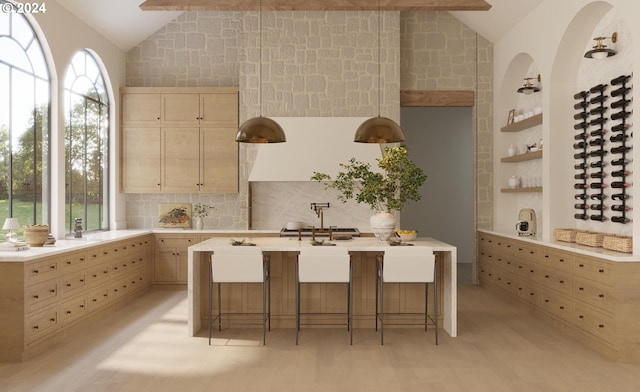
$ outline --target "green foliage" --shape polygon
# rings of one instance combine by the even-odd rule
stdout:
[[[214,206],[198,203],[193,206],[193,216],[195,217],[199,217],[204,218],[208,216],[210,211],[216,208]]]
[[[338,197],[343,203],[350,199],[369,205],[371,209],[379,211],[397,210],[401,211],[408,201],[415,201],[420,200],[419,188],[423,185],[427,178],[423,171],[408,157],[408,151],[406,146],[386,147],[384,154],[378,161],[378,165],[384,173],[378,173],[371,171],[370,164],[361,162],[352,158],[346,163],[340,163],[340,167],[345,170],[339,172],[334,180],[328,174],[315,172],[311,179],[325,184],[325,189],[334,189],[341,193]]]

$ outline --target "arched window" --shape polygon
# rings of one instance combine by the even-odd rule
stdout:
[[[93,54],[86,50],[81,50],[74,55],[68,68],[64,79],[65,127],[66,219],[67,232],[73,232],[76,218],[81,218],[84,231],[108,229],[108,189],[109,156],[108,152],[109,140],[109,101],[102,72]]]
[[[7,217],[17,217],[21,225],[49,223],[49,136],[50,96],[50,76],[41,45],[32,26],[23,14],[13,12],[1,12],[0,17],[0,223]],[[0,0],[0,5],[7,2]]]

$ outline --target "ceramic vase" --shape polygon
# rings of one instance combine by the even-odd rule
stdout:
[[[194,226],[196,230],[203,230],[203,219],[200,217],[195,217],[194,220]]]
[[[371,229],[374,234],[379,240],[384,241],[388,240],[392,234],[395,228],[396,220],[395,216],[389,212],[379,212],[370,217],[370,223]]]

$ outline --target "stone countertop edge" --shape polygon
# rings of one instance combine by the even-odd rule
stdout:
[[[552,240],[552,241],[543,240],[535,236],[520,236],[513,234],[507,234],[490,230],[478,229],[479,232],[505,237],[531,243],[531,244],[547,246],[560,250],[570,252],[582,254],[587,256],[600,258],[615,262],[640,262],[640,255],[635,255],[608,250],[603,248],[591,247],[574,243],[565,242]]]
[[[85,233],[81,239],[63,239],[57,240],[55,244],[50,246],[36,247],[32,247],[28,250],[22,251],[0,251],[0,262],[23,262],[47,256],[62,254],[63,252],[80,250],[142,235],[149,234],[237,234],[245,236],[253,234],[271,234],[278,235],[281,230],[245,230],[241,229],[235,230],[201,230],[167,229],[131,229],[127,230],[113,230],[101,232],[89,233]]]

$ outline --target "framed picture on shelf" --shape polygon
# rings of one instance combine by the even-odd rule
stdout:
[[[158,226],[161,228],[190,228],[191,226],[192,205],[188,203],[180,204],[170,204],[162,203],[158,205]]]
[[[507,125],[510,125],[514,123],[515,113],[515,109],[511,109],[509,112],[508,116]]]

